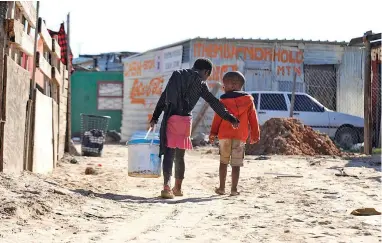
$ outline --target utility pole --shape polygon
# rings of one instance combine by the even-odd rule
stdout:
[[[371,83],[372,85],[371,76],[371,50],[370,37],[373,32],[369,31],[364,34],[363,39],[365,50],[365,63],[364,76],[365,80],[364,81],[364,154],[368,155],[372,154],[372,115],[371,98],[372,94]]]
[[[291,118],[293,118],[294,110],[295,100],[296,84],[297,74],[298,73],[294,72],[293,81],[293,85],[291,99],[290,115]]]
[[[70,45],[70,13],[68,13],[67,18],[67,34],[66,32],[67,40],[67,51],[66,55],[68,74],[68,86],[67,105],[67,128],[66,133],[65,152],[69,152],[70,145],[71,139],[71,68],[72,70],[70,59],[70,52],[71,54]]]

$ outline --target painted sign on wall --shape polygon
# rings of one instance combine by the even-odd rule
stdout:
[[[164,80],[162,76],[158,76],[160,77],[149,78],[149,79],[144,78],[140,79],[134,79],[130,93],[130,100],[131,104],[141,104],[145,106],[148,105],[147,100],[147,98],[155,98],[159,99],[160,96],[162,92]]]
[[[159,74],[160,73],[164,73],[176,70],[181,68],[182,61],[183,47],[181,46],[174,47],[155,52],[145,54],[141,56],[133,57],[125,62],[124,67],[124,75],[126,78],[143,77],[151,77]]]
[[[152,73],[156,73],[158,72],[158,68],[156,68],[156,64],[155,59],[154,57],[147,57],[143,56],[143,57],[137,60],[133,60],[129,62],[126,62],[124,66],[124,76],[127,77],[137,77],[151,75]]]
[[[169,48],[162,51],[161,54],[161,63],[162,63],[161,67],[161,71],[164,72],[173,71],[181,68],[182,62],[183,46],[177,46],[175,47]]]
[[[210,89],[213,89],[218,82],[222,83],[222,80],[225,73],[229,71],[238,71],[238,66],[235,62],[235,64],[230,64],[214,65],[213,68],[211,76],[208,78],[207,82]],[[220,91],[223,91],[222,85]]]
[[[237,59],[241,57],[245,60],[264,62],[271,62],[276,63],[275,69],[278,76],[292,76],[295,71],[298,75],[302,75],[303,54],[302,50],[287,48],[256,47],[252,45],[246,46],[240,46],[228,43],[208,43],[196,42],[193,46],[193,52],[194,58],[201,57],[207,57],[212,59],[227,60]]]
[[[125,141],[135,132],[141,130],[146,130],[151,119],[152,114],[159,99],[171,75],[171,71],[165,74],[159,74],[147,77],[142,77],[124,78],[124,96],[123,115],[121,132],[122,130],[122,140]]]

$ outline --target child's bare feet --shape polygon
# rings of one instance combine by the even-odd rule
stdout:
[[[237,196],[241,194],[236,190],[232,190],[230,194],[230,196]]]
[[[215,188],[215,193],[219,195],[224,195],[225,193],[225,189],[223,188],[224,189],[220,188]]]

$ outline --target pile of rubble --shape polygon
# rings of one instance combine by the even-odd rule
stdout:
[[[313,130],[311,127],[303,125],[299,120],[290,118],[272,118],[266,122],[261,128],[261,138],[259,143],[254,145],[247,145],[246,154],[251,155],[264,155],[268,154],[289,155],[307,155],[311,156],[318,155],[327,155],[340,156],[341,152],[326,134],[321,134]]]

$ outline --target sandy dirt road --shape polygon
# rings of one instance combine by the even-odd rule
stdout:
[[[380,164],[372,163],[368,160],[349,161],[327,157],[304,158],[300,157],[273,156],[266,160],[256,160],[256,157],[248,157],[242,170],[240,185],[241,196],[235,197],[213,195],[213,190],[218,182],[218,156],[215,151],[207,148],[188,153],[186,160],[186,178],[184,184],[185,197],[172,200],[163,200],[158,198],[161,187],[162,179],[144,179],[127,177],[127,148],[119,145],[108,145],[102,158],[77,157],[79,164],[71,164],[66,160],[50,175],[38,176],[24,173],[21,177],[1,175],[0,189],[3,205],[0,209],[0,242],[34,242],[38,243],[59,242],[187,242],[333,242],[381,242],[381,216],[356,217],[349,214],[353,209],[364,207],[373,207],[381,212],[381,179]],[[103,164],[99,175],[83,175],[87,164]],[[346,172],[360,178],[336,177],[337,167],[345,167]],[[304,176],[301,178],[276,178],[271,173],[286,173]],[[375,157],[374,162],[380,162],[380,158]],[[231,185],[228,179],[227,188]]]

